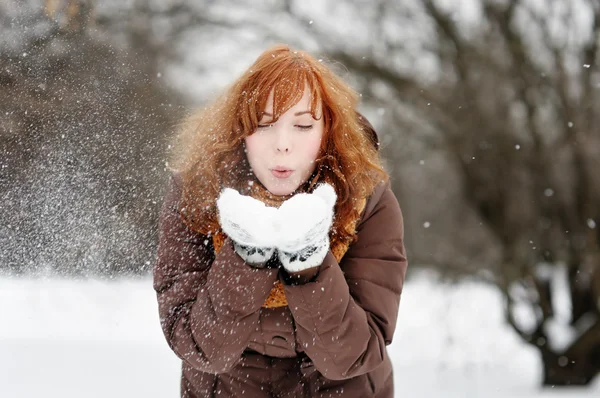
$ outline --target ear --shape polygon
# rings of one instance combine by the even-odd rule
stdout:
[[[328,206],[332,207],[336,204],[337,196],[335,190],[331,185],[327,183],[320,184],[314,191],[313,194],[323,199]]]

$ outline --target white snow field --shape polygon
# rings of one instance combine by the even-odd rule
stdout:
[[[0,281],[0,397],[5,398],[86,398],[99,397],[124,398],[179,397],[179,361],[167,346],[159,326],[154,292],[150,278],[108,281],[43,278],[29,279],[2,277]],[[502,319],[500,294],[491,287],[475,282],[464,282],[453,285],[441,284],[424,272],[410,279],[405,286],[395,340],[390,349],[395,368],[396,396],[414,398],[523,397],[600,397],[600,378],[596,379],[592,387],[584,389],[540,389],[539,359],[535,350],[522,343]]]

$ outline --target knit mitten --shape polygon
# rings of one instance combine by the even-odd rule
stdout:
[[[277,209],[266,205],[262,202],[249,196],[242,195],[234,189],[226,188],[220,195],[217,201],[217,207],[220,225],[224,233],[232,239],[234,249],[238,255],[248,263],[254,265],[264,263],[271,258],[275,250],[276,233],[274,228]]]
[[[247,263],[253,265],[257,265],[266,264],[267,261],[271,259],[276,248],[257,247],[249,246],[245,246],[233,241],[233,246],[236,253]]]
[[[276,213],[276,230],[278,231],[277,244],[278,255],[283,267],[289,272],[296,272],[321,265],[329,249],[329,233],[333,220],[334,207],[337,197],[334,188],[328,184],[321,184],[310,194],[302,193],[294,196],[283,203]]]

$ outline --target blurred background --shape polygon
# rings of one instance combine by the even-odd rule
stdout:
[[[404,213],[410,269],[392,351],[398,397],[484,397],[599,396],[600,355],[600,2],[596,0],[288,0],[256,2],[229,0],[1,0],[0,7],[0,393],[1,397],[58,396],[178,396],[179,362],[169,350],[160,331],[150,275],[156,252],[158,215],[168,175],[166,162],[173,134],[185,113],[216,97],[270,45],[284,42],[320,57],[361,94],[361,111],[377,129],[393,186]]]

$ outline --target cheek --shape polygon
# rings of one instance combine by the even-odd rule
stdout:
[[[321,143],[323,135],[321,131],[319,134],[315,134],[307,143],[306,152],[310,158],[311,161],[316,159],[318,157],[321,146]]]
[[[260,150],[263,145],[261,145],[261,139],[258,134],[253,134],[245,138],[245,143],[246,155],[250,163],[252,164],[254,160],[260,158]]]

